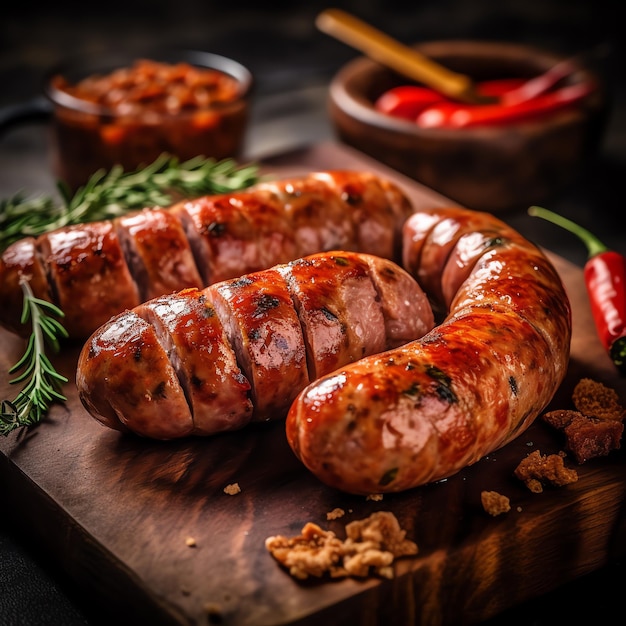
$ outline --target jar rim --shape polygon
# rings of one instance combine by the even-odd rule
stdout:
[[[50,70],[45,77],[44,94],[53,105],[87,114],[112,116],[117,117],[124,114],[108,106],[77,97],[54,85],[55,79],[62,77],[72,85],[89,76],[97,74],[103,76],[121,68],[128,67],[140,59],[169,64],[186,63],[195,67],[218,71],[233,78],[238,86],[236,97],[225,101],[217,101],[191,112],[184,111],[171,114],[156,111],[153,117],[178,117],[203,111],[219,111],[243,100],[249,95],[253,87],[253,77],[251,71],[240,62],[222,55],[206,51],[190,49],[161,49],[154,50],[93,55],[66,59]]]

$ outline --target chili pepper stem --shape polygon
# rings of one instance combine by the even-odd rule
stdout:
[[[531,206],[528,210],[528,214],[532,216],[537,216],[555,224],[567,230],[578,237],[586,246],[589,259],[603,252],[607,252],[608,248],[604,243],[589,231],[581,226],[570,220],[547,209],[537,206]]]
[[[626,375],[626,335],[614,341],[610,347],[609,353],[612,360],[618,370],[622,375]]]

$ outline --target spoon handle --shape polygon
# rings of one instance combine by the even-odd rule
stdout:
[[[407,77],[424,84],[452,98],[470,102],[476,102],[473,82],[468,76],[451,71],[352,15],[339,9],[327,9],[319,14],[316,19],[316,25],[319,30],[337,39],[362,52],[370,58],[381,63]]]

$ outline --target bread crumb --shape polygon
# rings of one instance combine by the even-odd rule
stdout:
[[[395,558],[417,554],[418,548],[416,544],[405,537],[406,531],[402,530],[396,517],[390,512],[378,511],[363,520],[354,521],[346,525],[346,540],[342,541],[331,531],[326,531],[310,521],[303,528],[300,536],[289,538],[282,536],[267,537],[265,544],[266,548],[279,563],[285,567],[293,577],[302,580],[306,579],[310,576],[321,577],[327,574],[332,578],[349,577],[367,577],[371,572],[385,578],[393,578],[392,564]]]
[[[578,481],[578,475],[576,470],[566,468],[564,464],[563,454],[558,454],[542,455],[539,450],[535,450],[522,460],[514,471],[515,476],[525,484],[529,490],[535,493],[541,493],[545,483],[554,486],[562,486]]]
[[[542,414],[542,420],[557,430],[562,430],[570,424],[574,418],[581,415],[579,411],[568,409],[558,409]]]
[[[617,392],[601,383],[588,378],[582,378],[573,390],[572,400],[576,410],[566,409],[556,410],[545,413],[542,418],[546,423],[565,434],[565,449],[571,454],[579,465],[595,457],[606,456],[612,451],[620,448],[624,427],[625,412],[619,402]]]
[[[571,452],[577,463],[581,464],[592,458],[606,456],[613,450],[620,448],[624,425],[621,420],[609,419],[600,419],[578,415],[564,429],[567,450]]]
[[[481,502],[484,509],[487,513],[495,517],[503,513],[509,512],[511,508],[509,498],[495,491],[489,491],[485,490],[481,492]]]
[[[613,389],[604,385],[603,383],[587,378],[584,378],[579,381],[574,389],[572,397],[575,408],[581,413],[586,416],[600,419],[615,420],[622,420],[626,415],[626,410],[621,406],[617,392]]]
[[[369,494],[366,498],[367,501],[382,501],[383,499],[383,494]]]
[[[230,495],[235,495],[240,493],[241,489],[238,483],[233,483],[226,486],[223,491],[227,494]]]
[[[344,516],[346,512],[342,509],[340,508],[336,508],[326,514],[326,519],[329,520],[333,520],[338,519]]]
[[[185,544],[189,547],[196,547],[196,540],[192,537],[187,537],[185,541]]]

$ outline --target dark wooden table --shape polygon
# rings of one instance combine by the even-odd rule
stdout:
[[[354,54],[314,30],[313,17],[327,4],[312,2],[277,2],[272,12],[255,8],[258,3],[238,2],[238,10],[185,1],[155,4],[150,12],[119,2],[110,2],[106,11],[56,3],[13,5],[0,24],[0,105],[19,103],[37,94],[44,71],[61,58],[85,51],[105,51],[123,41],[160,42],[212,49],[249,63],[257,78],[257,98],[247,146],[250,158],[260,158],[333,138],[325,110],[326,86],[334,71]],[[612,86],[612,111],[600,151],[573,185],[550,202],[550,207],[590,227],[610,245],[626,252],[623,182],[626,171],[626,87],[622,70],[625,57],[611,3],[587,0],[564,3],[558,1],[500,2],[454,0],[425,3],[409,9],[402,2],[386,1],[362,3],[340,2],[334,4],[353,11],[407,42],[452,37],[471,37],[525,41],[570,54],[604,44],[609,52],[601,66]],[[50,552],[23,531],[20,516],[2,507],[0,518],[0,623],[9,626],[96,624],[109,621],[93,610]],[[618,611],[626,570],[623,559],[615,559],[592,573],[586,574],[546,595],[498,615],[491,624],[539,625],[579,618],[607,622],[612,611]],[[46,122],[5,129],[0,137],[0,198],[22,189],[45,192],[54,188],[46,153]],[[520,214],[506,216],[512,225],[564,259],[581,267],[586,256],[577,242]]]

